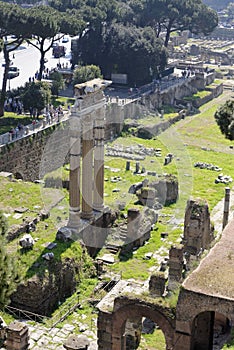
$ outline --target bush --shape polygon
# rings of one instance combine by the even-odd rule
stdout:
[[[230,140],[234,140],[234,118],[233,114],[234,110],[234,101],[232,100],[228,100],[224,105],[220,106],[218,110],[216,111],[214,116],[217,123],[222,133],[223,134],[224,134],[226,138]]]
[[[88,66],[83,66],[79,67],[74,70],[73,81],[74,84],[84,83],[84,82],[97,78],[102,78],[102,76],[101,71],[99,67],[94,65],[86,65]]]
[[[51,90],[49,85],[47,82],[43,82],[39,81],[40,82],[34,82],[26,83],[24,89],[22,93],[22,99],[25,110],[29,110],[30,108],[31,107],[36,108],[39,112],[51,102]]]

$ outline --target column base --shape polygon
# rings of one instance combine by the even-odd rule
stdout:
[[[103,212],[104,210],[104,204],[93,204],[93,209],[96,211]]]
[[[68,228],[77,229],[80,225],[80,212],[70,211],[69,214],[69,218],[67,226]]]
[[[81,215],[80,215],[82,219],[91,220],[94,216],[94,215],[93,211],[89,212],[81,212]]]

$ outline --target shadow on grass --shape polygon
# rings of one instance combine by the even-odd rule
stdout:
[[[131,259],[132,259],[133,255],[133,254],[132,250],[129,250],[128,245],[127,247],[126,245],[122,247],[119,254],[119,258],[120,262],[125,262]]]
[[[55,242],[56,246],[52,249],[50,249],[46,247],[44,249],[39,256],[28,269],[26,273],[26,277],[27,279],[32,277],[36,274],[40,280],[44,280],[43,279],[48,271],[49,269],[49,272],[53,272],[56,268],[57,264],[62,262],[61,255],[70,247],[73,242],[72,241],[64,243],[57,240],[52,241],[54,242],[48,242],[54,244]],[[43,256],[48,253],[53,253],[53,258],[50,259],[52,260],[46,260]],[[25,250],[21,253],[26,254],[31,251],[30,250],[26,251]]]

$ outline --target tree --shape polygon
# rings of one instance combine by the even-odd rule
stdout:
[[[15,262],[13,258],[9,256],[6,250],[6,241],[5,237],[7,230],[7,226],[6,219],[2,211],[0,211],[0,310],[8,303],[10,299],[10,295],[15,291],[17,283],[19,282],[19,277],[17,271],[17,267]]]
[[[25,109],[29,111],[30,107],[36,108],[39,112],[51,102],[51,90],[49,84],[50,83],[45,82],[37,81],[39,82],[34,82],[26,83],[25,86],[24,90],[21,96],[23,104]]]
[[[77,67],[74,71],[73,77],[73,81],[74,85],[77,84],[81,83],[97,78],[102,78],[102,76],[101,71],[99,67],[94,65],[86,65],[88,66],[83,66]]]
[[[103,58],[102,51],[103,38],[102,40],[103,31],[115,20],[116,14],[116,1],[114,0],[104,1],[106,0],[96,0],[90,1],[86,0],[83,6],[79,11],[86,25],[83,31],[79,37],[78,43],[79,49],[72,58],[73,65],[78,63],[87,65],[92,64],[99,65]]]
[[[167,61],[167,52],[163,45],[163,42],[155,36],[152,28],[148,27],[142,28],[138,28],[134,26],[126,26],[119,24],[113,24],[105,33],[103,41],[103,58],[100,65],[104,74],[109,77],[111,72],[128,74],[128,81],[130,84],[139,85],[150,81],[157,73],[165,68]]]
[[[59,90],[63,88],[64,88],[64,81],[63,76],[60,72],[56,71],[55,71],[50,74],[49,79],[52,80],[52,84],[51,89],[52,94],[57,96],[58,97]]]
[[[33,36],[31,39],[28,39],[28,43],[30,44],[40,51],[40,65],[39,69],[38,80],[41,80],[44,68],[45,60],[45,56],[48,51],[52,48],[54,43],[62,38],[66,34],[76,35],[83,30],[84,22],[78,18],[70,14],[66,13],[62,13],[48,6],[41,5],[28,9],[28,23],[31,29]]]
[[[0,35],[1,47],[3,51],[5,61],[5,65],[3,77],[2,86],[0,97],[0,117],[4,115],[4,105],[6,96],[6,92],[8,75],[10,64],[10,54],[20,46],[25,38],[28,37],[30,30],[27,23],[27,18],[25,10],[18,6],[17,5],[0,2],[0,24],[1,22]],[[6,36],[14,35],[14,39],[6,40]]]
[[[213,31],[218,23],[218,17],[216,12],[203,4],[202,0],[143,0],[143,9],[140,9],[137,17],[138,19],[138,24],[142,26],[151,25],[154,29],[157,37],[164,36],[164,45],[167,47],[172,32],[178,31],[189,30],[193,33],[206,35]],[[132,0],[134,4],[136,0]]]
[[[226,138],[230,140],[234,140],[234,100],[227,100],[225,104],[219,107],[214,116],[217,123],[222,133],[223,134],[224,134]]]

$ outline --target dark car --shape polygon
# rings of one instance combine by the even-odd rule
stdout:
[[[10,79],[14,78],[18,76],[19,76],[19,68],[14,66],[10,66],[12,67],[9,67],[8,75],[7,78]]]

